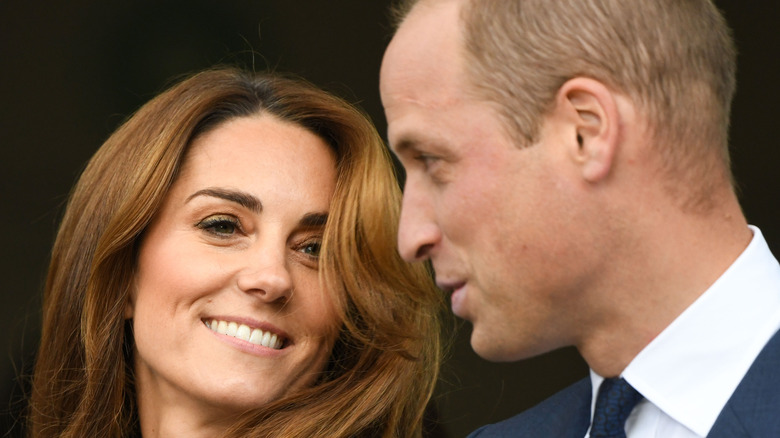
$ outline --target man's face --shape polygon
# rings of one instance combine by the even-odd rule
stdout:
[[[576,199],[571,188],[576,179],[565,171],[563,149],[554,146],[563,133],[553,132],[545,122],[540,143],[527,147],[516,146],[493,105],[470,94],[461,47],[457,1],[418,5],[400,28],[386,52],[381,70],[381,95],[387,115],[389,143],[407,172],[398,241],[400,254],[409,261],[431,259],[439,287],[452,294],[452,312],[473,323],[472,348],[488,360],[511,361],[535,355],[575,342],[578,284],[589,274],[583,256],[589,254],[577,224]]]

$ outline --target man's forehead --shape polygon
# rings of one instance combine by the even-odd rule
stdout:
[[[460,52],[461,45],[457,2],[447,1],[420,4],[415,7],[401,26],[388,47],[384,57],[380,74],[380,85],[385,105],[388,99],[409,102],[426,106],[444,105],[455,97],[452,93],[460,82],[462,59]]]

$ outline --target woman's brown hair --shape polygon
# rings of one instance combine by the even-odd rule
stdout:
[[[395,243],[401,195],[387,150],[367,117],[351,105],[300,80],[227,68],[206,71],[192,76],[150,101],[116,130],[92,158],[71,194],[53,249],[44,295],[42,337],[34,373],[28,427],[32,437],[120,437],[138,434],[132,367],[132,333],[123,314],[133,282],[138,244],[176,178],[192,139],[230,119],[265,113],[297,124],[326,140],[337,156],[337,185],[325,230],[320,266],[321,279],[339,309],[342,328],[326,369],[317,384],[243,416],[230,432],[229,436],[340,437],[369,436],[402,437],[421,436],[422,416],[436,380],[441,353],[439,324],[441,300],[424,265],[408,265],[397,255]]]

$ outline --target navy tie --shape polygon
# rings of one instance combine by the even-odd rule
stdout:
[[[642,395],[623,379],[612,378],[603,380],[598,392],[590,434],[590,438],[625,438],[625,421],[636,404],[642,399]]]

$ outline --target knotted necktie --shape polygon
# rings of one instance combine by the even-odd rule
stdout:
[[[598,392],[590,434],[590,438],[625,438],[625,421],[636,404],[643,398],[638,392],[622,378],[612,378],[603,380]]]

